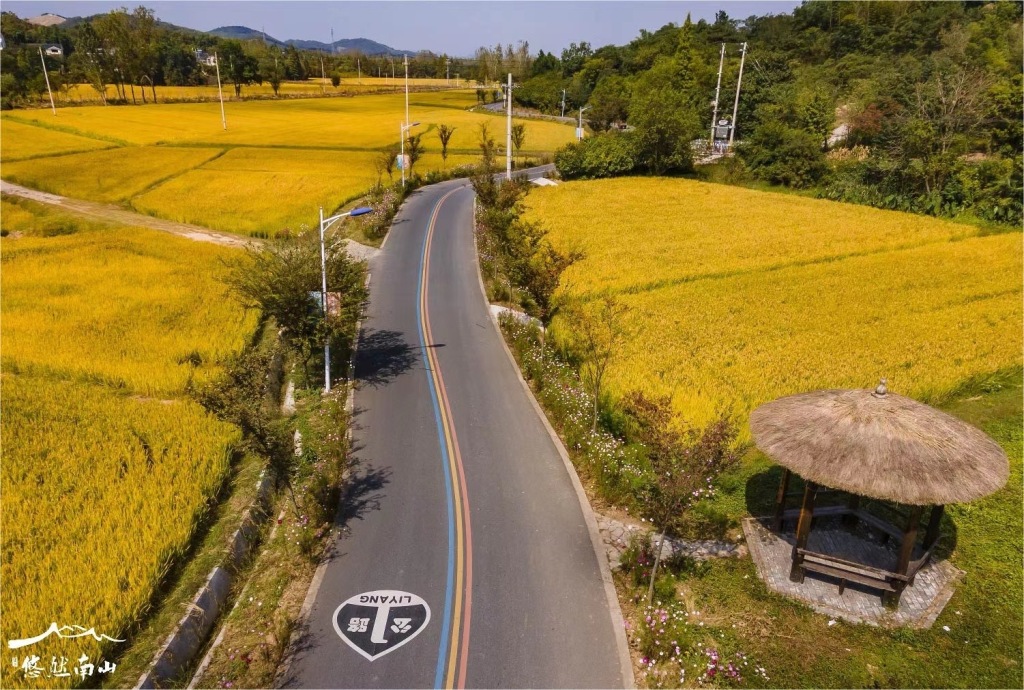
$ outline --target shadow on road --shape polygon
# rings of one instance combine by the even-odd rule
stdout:
[[[353,459],[341,497],[335,525],[340,531],[340,536],[330,545],[324,558],[324,562],[330,562],[345,555],[341,548],[344,543],[350,524],[354,520],[361,520],[368,511],[380,510],[381,502],[385,495],[383,490],[390,480],[391,471],[389,467],[376,468],[369,464]],[[285,656],[289,661],[286,673],[276,681],[275,687],[297,687],[302,683],[295,673],[300,659],[316,650],[317,646],[308,628],[309,620],[300,622]]]
[[[355,378],[359,383],[377,387],[384,385],[415,366],[418,360],[417,349],[407,342],[403,333],[395,331],[365,328],[360,331],[359,345],[356,357]]]

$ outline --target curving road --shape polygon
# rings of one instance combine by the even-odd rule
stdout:
[[[473,191],[463,180],[423,188],[405,202],[382,252],[371,260],[370,306],[362,328],[356,364],[354,435],[356,462],[344,504],[343,531],[311,586],[299,640],[283,679],[284,687],[330,688],[353,687],[621,687],[632,680],[617,604],[612,597],[606,564],[599,563],[593,540],[593,518],[584,514],[574,481],[506,353],[481,292],[471,226]],[[388,600],[358,599],[359,594],[394,589]]]

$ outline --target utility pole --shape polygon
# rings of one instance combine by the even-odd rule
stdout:
[[[732,149],[736,127],[738,107],[746,49],[747,49],[747,42],[742,43],[741,63],[737,83],[732,122],[730,127],[729,148]]]
[[[322,87],[322,91],[325,91],[327,82],[326,77],[324,65],[324,60],[321,54],[320,59],[322,71],[322,80],[323,82]]]
[[[405,76],[405,123],[409,124],[409,97],[408,66],[408,55],[404,56]]]
[[[223,97],[222,86],[219,70],[219,56],[215,51],[215,60],[217,79],[222,119],[223,130],[224,128],[225,132],[227,128]]]
[[[718,114],[720,91],[721,82],[725,51],[725,43],[721,43],[720,61],[715,96],[713,104],[714,109],[711,127],[711,136],[709,141],[710,147],[714,148],[715,136],[715,130],[718,118]]]
[[[563,93],[561,105],[561,117],[565,118],[566,93],[566,89],[563,89]]]
[[[507,93],[507,127],[506,150],[506,179],[511,181],[512,171],[512,74],[508,72]]]
[[[450,86],[450,58],[446,57],[446,86]]]
[[[56,113],[54,101],[48,77],[48,72],[46,67],[45,60],[41,46],[39,46],[39,53],[42,64],[48,93],[51,104],[51,108],[54,116],[56,116]]]

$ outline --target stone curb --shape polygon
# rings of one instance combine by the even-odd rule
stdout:
[[[233,534],[227,548],[227,556],[222,564],[214,567],[204,584],[189,605],[187,611],[156,655],[147,670],[139,679],[134,688],[155,688],[180,675],[200,648],[218,617],[229,595],[237,570],[253,545],[261,525],[266,519],[270,493],[273,481],[264,469],[257,484],[257,495],[252,506],[247,509],[241,524]]]
[[[632,688],[636,687],[629,647],[625,632],[625,622],[620,607],[603,541],[599,531],[596,517],[569,456],[560,439],[521,373],[517,362],[506,342],[497,321],[492,312],[490,321],[494,328],[511,365],[516,372],[518,380],[545,428],[562,461],[569,476],[584,516],[593,549],[598,562],[618,650],[620,670],[625,687]],[[478,258],[475,223],[476,199],[474,195],[473,212],[473,228],[474,256],[477,260],[477,276],[482,298],[489,305]]]

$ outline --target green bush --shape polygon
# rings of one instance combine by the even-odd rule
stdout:
[[[820,144],[816,136],[804,130],[792,128],[778,122],[771,122],[758,127],[748,139],[737,147],[738,154],[752,175],[765,181],[790,187],[803,188],[811,186],[822,180],[828,172],[828,167]]]
[[[627,175],[636,169],[636,146],[632,135],[613,132],[599,135],[566,145],[555,154],[555,164],[562,179],[594,179]]]

